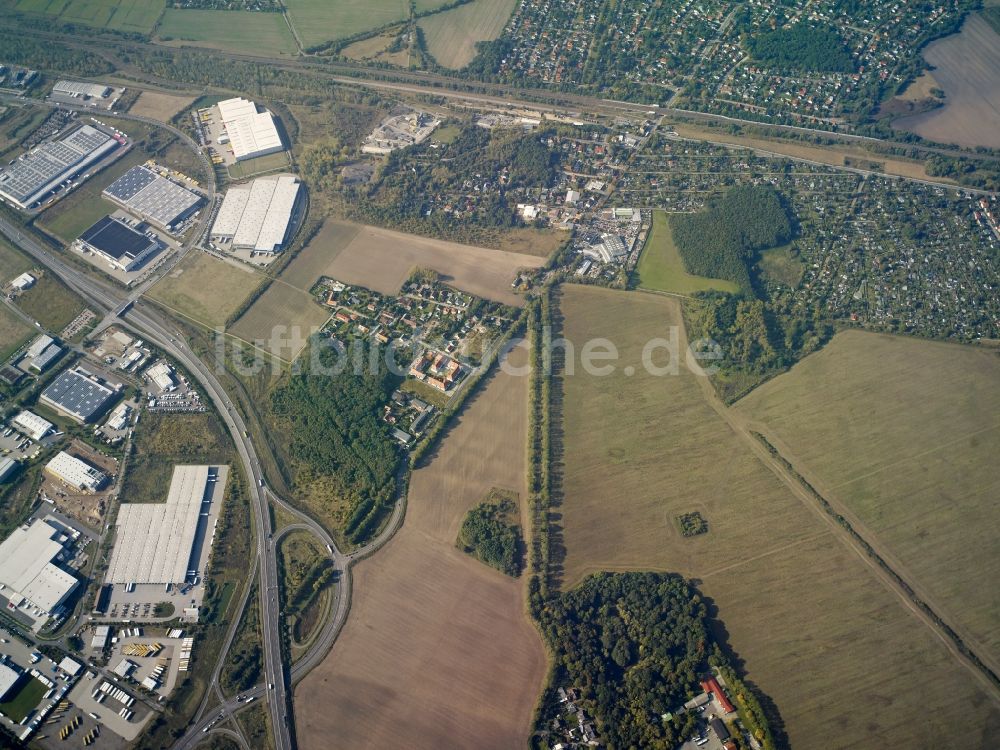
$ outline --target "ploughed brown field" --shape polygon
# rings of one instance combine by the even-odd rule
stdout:
[[[681,365],[677,375],[653,376],[642,365],[641,350],[652,338],[669,336],[670,326],[682,326],[678,301],[656,295],[565,285],[560,306],[565,320],[563,333],[575,346],[576,374],[563,377],[564,500],[555,510],[566,552],[562,565],[562,587],[573,587],[588,573],[601,570],[664,570],[690,576],[716,607],[724,638],[746,667],[747,677],[775,702],[792,748],[989,747],[1000,731],[1000,706],[995,692],[949,650],[938,634],[875,570],[810,497],[779,477],[780,468],[750,434],[742,412],[722,406],[706,383]],[[580,366],[581,348],[596,336],[613,341],[620,356],[611,375],[587,375]],[[675,521],[679,514],[698,510],[708,522],[708,533],[682,538]],[[652,357],[657,366],[666,364],[663,348]]]
[[[356,566],[351,616],[328,658],[297,686],[295,696],[296,735],[303,750],[325,750],[329,748],[523,748],[527,745],[535,702],[540,694],[548,663],[542,642],[525,609],[524,579],[512,579],[462,553],[454,544],[464,515],[494,486],[514,489],[525,498],[528,378],[497,373],[472,400],[429,464],[411,475],[405,524],[384,549]]]
[[[933,77],[946,95],[944,106],[925,113],[896,119],[893,123],[893,127],[914,132],[923,137],[934,141],[969,146],[983,146],[1000,148],[1000,37],[983,18],[973,13],[964,24],[960,33],[937,40],[928,45],[924,53],[925,60],[934,66]]]
[[[512,305],[523,305],[523,298],[513,292],[511,286],[520,268],[538,268],[546,261],[542,257],[466,245],[392,231],[365,225],[336,254],[326,267],[325,274],[346,283],[362,286],[386,294],[396,294],[411,272],[416,268],[431,269],[441,274],[445,282],[474,295]],[[310,245],[321,242],[327,230],[325,229]]]

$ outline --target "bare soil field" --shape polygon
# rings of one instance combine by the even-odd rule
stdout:
[[[946,178],[934,177],[928,175],[922,162],[888,157],[880,154],[871,153],[863,149],[844,146],[817,146],[793,141],[777,140],[729,134],[721,131],[703,129],[692,126],[678,124],[673,127],[680,136],[736,145],[833,166],[845,166],[846,159],[874,162],[884,165],[883,171],[887,174],[919,179],[934,179],[938,181],[951,182]]]
[[[545,258],[466,245],[412,235],[374,227],[366,226],[360,229],[352,240],[336,254],[324,253],[332,258],[325,268],[324,274],[342,281],[372,289],[384,294],[397,294],[408,275],[416,268],[433,269],[440,274],[445,282],[471,294],[516,306],[523,304],[523,299],[510,289],[518,269],[540,267]],[[323,237],[325,230],[310,245],[306,252]]]
[[[473,2],[421,19],[418,23],[424,34],[429,51],[440,64],[447,68],[458,69],[465,67],[475,56],[477,42],[493,40],[499,36],[517,4],[517,0],[473,0]]]
[[[223,326],[228,318],[258,286],[263,278],[260,274],[239,263],[222,260],[198,250],[192,250],[172,271],[150,289],[149,296],[177,313],[204,326],[211,328]]]
[[[1000,705],[895,592],[888,588],[818,509],[787,487],[761,458],[746,435],[730,425],[729,412],[712,397],[710,388],[681,364],[679,375],[653,376],[640,366],[643,345],[682,323],[676,299],[566,285],[561,307],[565,319],[564,334],[579,351],[586,340],[603,336],[615,344],[621,356],[612,375],[586,375],[577,363],[576,374],[564,376],[564,499],[560,507],[564,587],[575,585],[587,574],[599,570],[651,569],[677,572],[695,579],[703,593],[717,606],[725,640],[743,662],[750,680],[775,701],[792,747],[821,749],[892,746],[948,747],[958,733],[973,746],[988,746],[987,738],[1000,730]],[[708,522],[708,533],[683,539],[673,522],[677,515],[698,510]],[[667,363],[663,350],[652,359],[661,366]]]
[[[512,488],[525,497],[528,378],[497,374],[471,402],[429,465],[412,473],[404,526],[384,549],[355,568],[356,584],[351,615],[331,654],[295,688],[297,734],[303,750],[325,750],[335,736],[338,748],[437,747],[524,748],[527,744],[535,701],[540,694],[547,667],[544,647],[525,610],[525,579],[512,579],[463,554],[454,544],[464,515],[494,486]]]
[[[935,67],[934,78],[946,93],[945,106],[925,113],[897,119],[893,123],[894,128],[911,131],[931,140],[968,146],[983,146],[1000,148],[1000,37],[982,17],[972,13],[965,22],[960,33],[932,42],[924,51],[924,59]]]
[[[130,114],[146,117],[163,122],[169,122],[174,115],[190,106],[195,97],[181,96],[146,90],[148,91],[143,91],[130,109]]]
[[[896,568],[923,589],[923,594],[976,651],[1000,659],[1000,591],[981,582],[1000,576],[1000,512],[995,501],[1000,495],[1000,474],[994,461],[1000,450],[1000,357],[991,350],[850,331],[838,334],[826,348],[750,394],[737,406],[830,501],[840,500],[902,565]]]

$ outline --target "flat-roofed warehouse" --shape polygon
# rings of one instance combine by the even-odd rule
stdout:
[[[247,185],[235,186],[229,189],[213,225],[210,236],[211,242],[217,245],[229,245],[238,249],[249,249],[258,253],[273,254],[281,251],[287,239],[292,217],[298,203],[301,185],[295,176],[283,175],[278,177],[260,178]]]
[[[62,604],[78,585],[78,579],[71,573],[55,565],[64,550],[64,544],[69,541],[62,531],[44,520],[35,519],[30,525],[17,528],[0,546],[0,581],[5,587],[2,593],[13,607],[32,617],[35,607],[42,612],[34,618],[44,620]]]
[[[145,221],[167,230],[191,215],[202,202],[201,196],[146,167],[141,165],[132,168],[101,192],[104,197]]]
[[[54,429],[54,425],[50,422],[35,414],[29,411],[23,410],[11,420],[11,426],[36,441],[40,441]]]
[[[27,153],[12,164],[0,171],[0,195],[22,208],[27,208],[39,201],[63,182],[73,177],[114,149],[120,143],[115,138],[89,125],[84,125],[60,140],[46,143]]]
[[[103,382],[83,367],[77,366],[62,373],[41,393],[40,402],[56,411],[81,423],[86,423],[103,414],[122,386],[117,385],[113,388]]]
[[[208,517],[208,510],[221,467],[209,466],[175,466],[166,503],[122,503],[118,514],[116,541],[105,578],[105,584],[153,584],[182,583],[187,579],[189,570],[197,569],[197,562],[193,560],[200,519]]]
[[[98,469],[64,451],[61,451],[46,464],[46,471],[64,483],[80,491],[92,493],[96,492],[103,486],[107,479],[106,475]]]
[[[240,161],[282,151],[284,147],[272,114],[268,111],[258,112],[254,102],[239,97],[219,102],[217,106],[222,123],[229,138],[236,161]]]
[[[129,273],[140,265],[160,248],[159,241],[134,229],[123,222],[111,216],[106,216],[87,229],[78,239],[80,245],[101,257],[113,267]]]
[[[76,97],[105,98],[112,92],[112,88],[106,85],[64,80],[59,80],[53,88],[52,93],[65,96]]]

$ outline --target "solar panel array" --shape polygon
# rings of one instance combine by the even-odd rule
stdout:
[[[113,148],[116,143],[110,136],[88,125],[84,125],[65,139],[44,144],[20,159],[0,173],[0,192],[24,206],[34,202],[60,182],[72,176],[75,171]]]
[[[167,228],[191,212],[200,202],[201,198],[195,193],[143,166],[135,166],[104,190],[104,194],[141,218]]]

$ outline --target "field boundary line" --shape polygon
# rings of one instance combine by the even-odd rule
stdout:
[[[974,431],[910,456],[891,462],[871,471],[846,480],[838,484],[829,487],[829,491],[835,491],[853,483],[876,475],[888,469],[931,454],[986,432],[1000,429],[1000,422]]]
[[[721,567],[697,577],[701,579],[705,579],[718,574],[742,567],[747,564],[782,552],[805,543],[833,534],[831,529],[824,530],[807,536],[780,546],[763,553],[749,557],[740,561]]]

